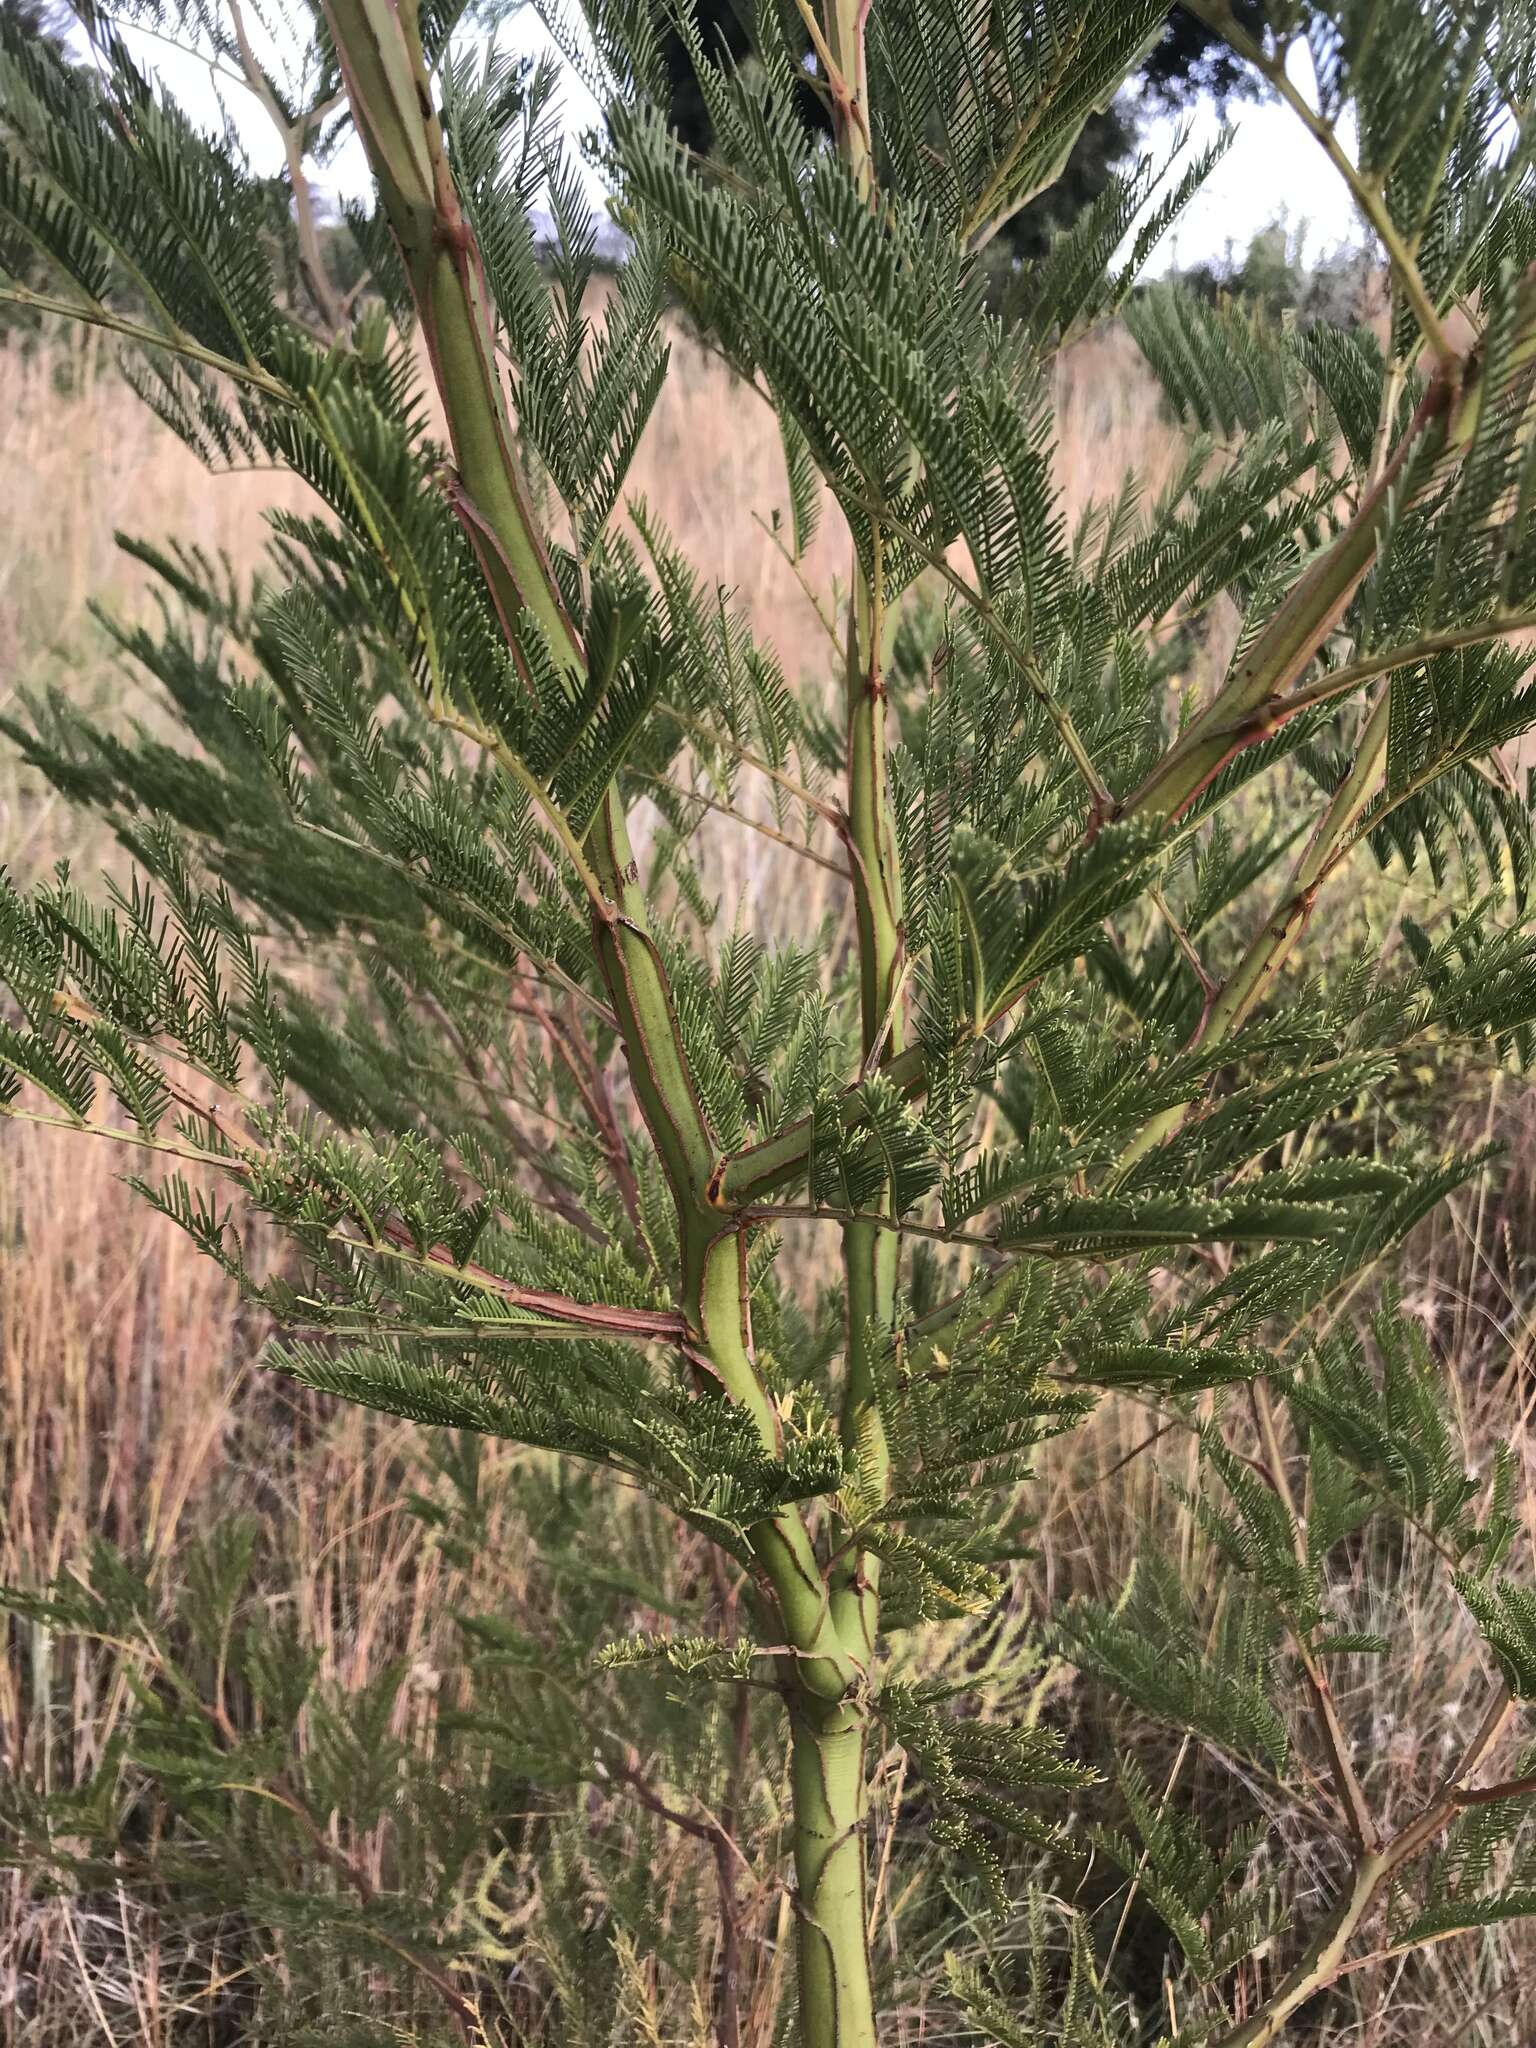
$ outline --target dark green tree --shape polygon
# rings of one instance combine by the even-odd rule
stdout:
[[[871,1747],[906,1753],[932,1837],[1007,1882],[998,1849],[1022,1842],[1058,1892],[1090,1856],[1125,1869],[1165,1927],[1166,2014],[1180,2044],[1265,2048],[1354,1962],[1531,1910],[1530,1757],[1505,1751],[1536,1678],[1536,1595],[1510,1565],[1509,1470],[1469,1477],[1425,1346],[1392,1310],[1352,1331],[1350,1291],[1485,1160],[1381,1135],[1369,1104],[1425,1041],[1514,1065],[1532,1051],[1531,799],[1499,754],[1536,723],[1528,636],[1536,624],[1536,221],[1528,130],[1536,41],[1529,0],[1425,10],[1418,0],[1286,1],[1257,36],[1215,0],[1189,9],[1286,101],[1347,182],[1393,274],[1392,331],[1286,330],[1165,288],[1129,298],[1139,264],[1198,183],[1118,177],[1031,270],[1018,323],[988,315],[980,260],[1162,33],[1161,0],[961,8],[915,0],[764,6],[740,68],[648,0],[590,0],[608,174],[634,246],[599,316],[592,223],[552,137],[548,75],[527,91],[408,0],[328,0],[312,47],[339,75],[379,196],[354,222],[374,290],[326,311],[301,222],[145,79],[98,17],[99,86],[6,35],[0,209],[58,273],[51,302],[120,336],[142,390],[195,448],[292,465],[324,510],[280,517],[263,586],[248,599],[193,549],[146,554],[181,610],[121,638],[181,718],[185,743],[102,730],[56,695],[3,722],[25,759],[117,828],[138,878],[94,902],[67,876],[0,896],[4,1113],[76,1129],[143,1161],[143,1192],[281,1324],[275,1370],[383,1411],[545,1450],[636,1492],[714,1547],[722,1586],[596,1662],[764,1702],[757,1738],[787,1760],[800,2041],[866,2048],[877,2038],[866,1875]],[[1030,1665],[992,1653],[1022,1546],[1033,1453],[1119,1389],[1190,1437],[1196,1555],[1144,1558],[1118,1594],[1036,1617],[1037,1639],[1149,1720],[1316,1806],[1332,1894],[1304,1926],[1279,1925],[1255,1835],[1155,1799],[1126,1746],[1109,1813],[1048,1725],[983,1718],[973,1688]],[[623,484],[668,364],[660,307],[670,284],[782,429],[789,550],[834,515],[848,539],[830,711],[803,697]],[[1333,1690],[1341,1658],[1395,1654],[1392,1613],[1354,1613],[1337,1565],[1375,1517],[1422,1532],[1487,1648],[1471,1732],[1427,1796],[1390,1807]],[[1062,342],[1120,309],[1189,431],[1187,460],[1155,499],[1128,477],[1066,531],[1050,483],[1051,371]],[[249,1738],[187,1701],[168,1653],[143,1691],[146,1754],[193,1801],[237,1781],[326,1837],[265,1734],[303,1696],[303,1658],[267,1647],[240,1667],[260,1710]],[[776,952],[716,918],[686,851],[706,806],[838,877],[853,905],[847,953],[812,931]],[[958,1971],[953,1996],[998,2040],[1128,2044],[1163,2024],[1098,1967],[1084,1916],[1061,1948],[1039,1917],[1018,2012]],[[493,2024],[469,1977],[449,1973],[434,1876],[314,1913],[312,1940],[371,1939],[415,1959],[468,2039]],[[1440,907],[1374,966],[1312,949],[1318,903],[1370,860],[1416,877]],[[522,1698],[486,1721],[554,1784],[619,1767],[525,1657]],[[1222,595],[1242,618],[1232,663],[1202,697],[1178,690],[1179,634]],[[106,1588],[11,1596],[47,1625],[103,1629],[142,1597],[103,1568]],[[702,162],[669,129],[668,28],[688,46],[713,136]],[[942,1618],[960,1645],[941,1681],[909,1683],[893,1660],[902,1632]],[[808,1230],[838,1245],[835,1298],[808,1301],[794,1251]],[[801,26],[833,108],[831,148],[801,118]],[[723,1883],[714,2025],[733,2041],[730,1886]],[[243,1224],[259,1214],[291,1259],[258,1271]],[[285,945],[326,964],[327,1001],[281,963]],[[1320,78],[1314,106],[1285,70],[1304,34]],[[655,1802],[732,1857],[682,1791]],[[409,323],[416,323],[448,439],[436,439]],[[634,829],[644,802],[664,821],[664,864]],[[558,241],[541,260],[532,208],[547,193]],[[322,1743],[361,1770],[378,1740]]]

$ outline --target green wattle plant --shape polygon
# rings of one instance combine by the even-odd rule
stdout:
[[[1216,158],[1117,177],[990,314],[983,250],[1042,191],[1164,27],[1165,6],[764,0],[739,63],[661,0],[586,0],[586,61],[604,109],[593,152],[628,250],[605,293],[583,187],[555,138],[549,72],[522,79],[411,0],[324,0],[306,95],[282,97],[232,16],[221,48],[270,99],[286,148],[282,198],[143,77],[107,15],[85,13],[95,67],[3,29],[0,217],[28,265],[5,297],[108,329],[160,415],[210,460],[282,463],[313,488],[317,511],[277,515],[268,573],[247,599],[195,550],[135,548],[167,588],[164,624],[116,631],[175,711],[181,739],[100,730],[61,694],[0,718],[22,756],[120,835],[138,879],[93,902],[67,876],[0,895],[0,1086],[4,1115],[76,1128],[143,1160],[141,1187],[277,1324],[268,1362],[296,1382],[428,1425],[547,1451],[649,1501],[714,1561],[684,1605],[593,1657],[588,1679],[642,1665],[678,1697],[723,1687],[789,1799],[782,1841],[803,2048],[873,2048],[892,1987],[872,1962],[869,1789],[877,1756],[897,1749],[926,1840],[1007,1895],[1025,1867],[1068,1898],[1092,1859],[1117,1870],[1162,1929],[1168,2042],[1262,2048],[1358,1963],[1531,1911],[1528,1766],[1505,1756],[1536,1679],[1536,1594],[1509,1571],[1509,1474],[1469,1480],[1428,1348],[1390,1301],[1357,1327],[1350,1306],[1428,1212],[1490,1164],[1382,1133],[1371,1102],[1424,1041],[1517,1067],[1536,1025],[1530,796],[1505,754],[1536,722],[1527,637],[1536,625],[1536,220],[1528,133],[1536,28],[1529,6],[1280,0],[1261,38],[1215,2],[1189,7],[1285,100],[1344,177],[1391,276],[1389,329],[1279,326],[1141,275]],[[1113,1779],[1080,1763],[1046,1717],[984,1711],[991,1634],[1019,1582],[1036,1449],[1127,1397],[1189,1441],[1187,1554],[1145,1557],[1119,1594],[1032,1615],[1017,1670],[1050,1656],[1148,1723],[1323,1814],[1332,1901],[1284,1917],[1257,1835],[1154,1795],[1126,1739]],[[708,588],[624,480],[667,371],[675,303],[778,421],[787,516],[762,538],[800,562],[821,520],[845,530],[825,696],[792,688],[727,593]],[[1484,1699],[1431,1793],[1392,1805],[1333,1685],[1341,1658],[1393,1654],[1387,1616],[1354,1614],[1340,1562],[1377,1518],[1423,1533],[1483,1644]],[[1114,477],[1071,532],[1052,486],[1052,373],[1068,344],[1123,317],[1187,436],[1166,489]],[[579,1682],[536,1744],[528,1699],[516,1772],[625,1786],[708,1848],[718,1878],[716,1960],[698,2007],[725,2048],[741,2041],[740,1840],[695,1784],[658,1793],[632,1749],[586,1727]],[[1152,2039],[1092,1887],[1066,1947],[1039,1933],[1029,1994],[952,1972],[974,2028],[1018,2044]],[[720,814],[847,893],[848,919],[773,948],[717,917],[687,847]],[[382,1897],[341,1864],[360,1938],[409,1957],[462,2039],[499,2039],[485,1957],[446,1967],[428,1893]],[[1317,910],[1377,866],[1418,883],[1432,904],[1378,960],[1336,958]],[[361,140],[377,198],[348,216],[356,286],[343,292],[304,165],[336,119]],[[154,1766],[227,1791],[240,1730],[202,1718]],[[305,1785],[258,1747],[240,1765],[337,1876]],[[670,35],[688,51],[714,141],[703,159],[668,131]],[[1195,689],[1186,658],[1218,603],[1237,619],[1235,652]],[[958,1646],[940,1679],[905,1676],[900,1645],[939,1623]],[[93,1607],[20,1589],[11,1603],[58,1626],[105,1626]],[[256,1215],[287,1249],[257,1272],[242,1227]],[[1315,54],[1314,99],[1288,63],[1304,39]]]

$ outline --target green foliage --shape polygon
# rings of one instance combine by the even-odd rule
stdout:
[[[463,1555],[498,1541],[476,1478],[481,1436],[514,1444],[552,1593],[546,1627],[467,1615],[464,1685],[423,1748],[400,1735],[403,1672],[344,1697],[246,1592],[254,1534],[222,1530],[176,1604],[120,1557],[7,1598],[28,1627],[132,1639],[135,1708],[123,1748],[57,1801],[13,1788],[17,1852],[76,1884],[118,1869],[124,1784],[168,1812],[145,1889],[188,1908],[202,1886],[261,1956],[247,2038],[264,2037],[278,1948],[312,1944],[295,2039],[317,2037],[382,1950],[455,2027],[664,2035],[639,1958],[657,1955],[697,2034],[732,2036],[747,1763],[765,1872],[794,1854],[806,2048],[872,2048],[864,1865],[871,1738],[899,1751],[949,1884],[1025,1898],[1019,2010],[957,1962],[945,1998],[994,2038],[1129,2045],[1152,2023],[1114,1931],[1137,1899],[1179,2040],[1261,2048],[1340,1970],[1356,1925],[1387,1890],[1412,1943],[1525,1910],[1532,1886],[1517,1821],[1477,1822],[1485,1742],[1385,1841],[1328,1673],[1345,1657],[1393,1655],[1409,1621],[1355,1597],[1350,1548],[1379,1516],[1416,1582],[1457,1589],[1512,1697],[1536,1693],[1536,1609],[1512,1565],[1511,1471],[1469,1474],[1429,1343],[1388,1295],[1372,1320],[1351,1307],[1428,1213],[1493,1160],[1380,1122],[1422,1047],[1523,1067],[1536,1040],[1530,800],[1500,753],[1532,728],[1535,298],[1528,123],[1536,24],[1523,4],[1195,10],[1289,97],[1289,44],[1305,31],[1322,99],[1301,114],[1337,157],[1354,116],[1353,188],[1392,265],[1388,340],[1136,282],[1214,159],[1121,180],[1031,269],[1011,324],[990,309],[985,247],[1044,187],[1158,33],[1166,9],[833,4],[816,19],[833,146],[803,121],[802,14],[759,8],[750,64],[706,46],[686,12],[591,0],[589,70],[605,114],[597,148],[630,249],[600,313],[596,226],[556,136],[552,78],[454,44],[447,15],[332,0],[278,124],[305,149],[320,87],[341,78],[380,193],[348,226],[372,282],[329,317],[298,183],[280,197],[152,87],[103,17],[89,74],[0,25],[0,212],[83,317],[116,333],[144,396],[205,459],[286,465],[320,509],[280,515],[255,589],[193,547],[124,543],[163,592],[158,621],[106,628],[171,717],[105,729],[59,691],[0,718],[23,759],[118,835],[133,877],[94,900],[68,874],[0,887],[0,1109],[107,1135],[147,1176],[134,1184],[278,1325],[267,1362],[302,1386],[455,1434],[420,1517]],[[849,536],[835,701],[792,686],[729,592],[709,588],[624,483],[667,371],[669,294],[777,417],[787,473],[777,536],[798,564],[828,499]],[[1186,1450],[1130,1580],[1019,1622],[1039,1462],[1109,1398],[1143,1409]],[[535,1989],[461,2011],[515,1854],[567,1908],[583,1884],[583,1798],[625,1795],[714,1869],[670,1924],[617,1844],[612,1925],[585,1944],[551,1911]],[[1119,308],[1187,437],[1162,493],[1114,478],[1070,531],[1052,480],[1052,377],[1059,348]],[[1247,1963],[1278,1929],[1258,1831],[1272,1799],[1319,1786],[1356,1856],[1336,1927],[1258,1997]],[[821,928],[770,951],[691,857],[706,809],[760,828],[848,891]],[[1360,847],[1430,907],[1356,958],[1302,955],[1318,900]],[[1024,1684],[1047,1660],[1107,1696],[1108,1770],[1069,1755]],[[1148,1722],[1230,1777],[1208,1825],[1134,1759]],[[704,161],[667,126],[666,50],[686,52],[713,138]],[[373,1831],[408,1811],[389,1885],[360,1884],[326,1827]],[[839,1247],[836,1286],[814,1284],[805,1234]],[[1218,601],[1237,626],[1224,664],[1203,635]],[[629,829],[649,801],[664,829],[642,862]],[[603,1517],[640,1501],[632,1556]],[[656,1571],[676,1538],[708,1569]]]
[[[1419,1327],[1389,1311],[1374,1319],[1376,1366],[1367,1360],[1359,1337],[1347,1335],[1330,1338],[1287,1386],[1288,1403],[1307,1423],[1315,1448],[1319,1440],[1357,1474],[1375,1502],[1419,1524],[1458,1558],[1475,1557],[1484,1571],[1499,1561],[1515,1530],[1508,1518],[1509,1478],[1502,1465],[1494,1478],[1491,1504],[1480,1518],[1476,1510],[1485,1489],[1479,1477],[1466,1471],[1461,1448],[1446,1406],[1443,1376]]]
[[[1530,1589],[1504,1580],[1488,1585],[1460,1574],[1456,1584],[1500,1664],[1512,1695],[1523,1700],[1536,1695],[1536,1603]]]
[[[95,1641],[124,1643],[128,1699],[117,1736],[64,1793],[47,1798],[14,1773],[0,1790],[0,1861],[41,1887],[90,1899],[124,1885],[194,1944],[216,1923],[224,1953],[242,1958],[219,2017],[238,2037],[283,2043],[461,2040],[463,2014],[509,2038],[575,2039],[623,1982],[622,1959],[590,1934],[582,1895],[605,1892],[620,1928],[659,1964],[666,1995],[686,2011],[705,1922],[687,1899],[667,1921],[632,1878],[657,1824],[627,1777],[645,1760],[645,1787],[683,1785],[677,1799],[720,1799],[730,1770],[731,1736],[725,1716],[697,1698],[683,1721],[649,1680],[595,1677],[594,1648],[619,1617],[674,1606],[679,1584],[675,1542],[659,1517],[606,1512],[601,1496],[528,1460],[491,1464],[473,1438],[436,1438],[399,1475],[417,1516],[452,1569],[474,1580],[492,1533],[538,1526],[552,1597],[523,1612],[521,1630],[497,1612],[460,1614],[461,1654],[431,1672],[383,1657],[361,1686],[329,1667],[264,1585],[265,1528],[231,1521],[192,1553],[174,1593],[155,1583],[153,1560],[124,1557],[104,1543],[45,1594],[9,1589],[1,1597],[25,1644],[39,1699]],[[773,1827],[772,1803],[748,1786],[755,1809],[742,1825]]]
[[[1284,1723],[1272,1699],[1277,1624],[1261,1602],[1229,1597],[1212,1619],[1199,1614],[1171,1564],[1150,1552],[1140,1560],[1134,1578],[1115,1603],[1079,1601],[1067,1610],[1060,1623],[1061,1647],[1079,1667],[1094,1674],[1147,1715],[1181,1729],[1187,1729],[1237,1754],[1284,1764],[1289,1744]]]
[[[1122,1772],[1120,1786],[1133,1836],[1099,1828],[1093,1840],[1141,1889],[1148,1902],[1178,1942],[1198,1980],[1211,1982],[1273,1935],[1275,1914],[1272,1884],[1263,1877],[1243,1882],[1261,1838],[1259,1829],[1239,1834],[1218,1854],[1210,1849],[1195,1823],[1159,1801],[1141,1768],[1131,1761]]]

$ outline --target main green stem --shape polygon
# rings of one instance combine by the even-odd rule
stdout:
[[[803,2048],[874,2048],[876,2037],[866,1898],[866,1756],[870,1723],[866,1698],[857,1693],[833,1705],[802,1697],[792,1701],[794,1849],[798,1894],[800,2023]],[[854,561],[844,676],[846,735],[846,841],[853,890],[859,966],[862,1066],[866,1073],[901,1057],[904,1039],[901,988],[904,959],[903,890],[888,785],[884,614],[878,529],[870,562]],[[848,1315],[840,1434],[861,1497],[883,1497],[891,1482],[889,1453],[877,1398],[879,1361],[895,1325],[901,1245],[889,1186],[869,1206],[874,1215],[845,1226],[842,1241]],[[875,192],[864,41],[865,7],[857,0],[827,0],[823,20],[840,155],[870,204]],[[880,1626],[880,1563],[843,1524],[834,1524],[837,1547],[830,1575],[830,1617],[839,1642],[865,1677],[873,1671]]]
[[[901,1058],[905,1035],[900,986],[904,962],[903,893],[887,780],[887,710],[878,555],[869,579],[856,572],[845,663],[847,826],[860,967],[862,1063],[866,1069],[888,1066]],[[841,1433],[863,1487],[882,1495],[889,1485],[889,1454],[877,1400],[878,1360],[893,1331],[900,1266],[900,1236],[875,1218],[894,1215],[888,1186],[868,1205],[873,1215],[844,1226],[842,1241],[846,1285],[847,1327]],[[841,1639],[866,1669],[874,1656],[879,1624],[879,1559],[851,1544],[832,1573],[832,1614]]]
[[[496,364],[493,323],[479,253],[455,192],[422,52],[413,0],[325,0],[357,125],[406,267],[445,412],[458,473],[457,501],[504,622],[531,611],[572,687],[579,687],[586,663],[580,636],[560,597],[519,463]],[[782,1455],[782,1424],[753,1355],[746,1253],[748,1222],[721,1188],[722,1153],[695,1089],[616,786],[610,788],[580,851],[590,892],[594,951],[616,1015],[633,1090],[677,1206],[681,1260],[679,1302],[688,1330],[687,1349],[702,1377],[749,1414],[769,1456]],[[862,1917],[863,1855],[864,1660],[851,1654],[837,1627],[828,1580],[801,1512],[788,1506],[750,1530],[751,1562],[783,1634],[780,1660],[794,1733],[795,1859],[800,1884],[802,2016],[806,2048],[874,2048],[874,2022]]]
[[[876,2035],[868,1950],[864,1837],[867,1716],[855,1703],[827,1708],[802,1699],[792,1705],[792,1786],[797,1904],[801,2042],[805,2048],[872,2048]]]

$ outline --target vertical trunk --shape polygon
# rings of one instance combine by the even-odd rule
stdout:
[[[561,602],[515,453],[496,368],[491,318],[475,243],[458,205],[421,55],[414,0],[325,0],[358,126],[410,275],[486,580],[505,618],[525,605],[536,614],[559,663],[575,678],[585,667],[580,639]],[[677,1205],[682,1262],[679,1295],[692,1355],[727,1398],[746,1409],[770,1457],[780,1451],[780,1418],[754,1363],[745,1253],[748,1223],[721,1198],[716,1141],[695,1090],[616,788],[610,788],[581,853],[590,870],[594,952],[615,1011],[634,1091]],[[752,1560],[781,1627],[793,1742],[797,1867],[803,1902],[801,1939],[803,2027],[807,2048],[874,2048],[874,2024],[864,1936],[862,1819],[865,1710],[858,1698],[865,1668],[838,1636],[825,1572],[799,1508],[790,1504],[751,1530]]]
[[[876,2037],[867,1927],[865,1825],[868,1706],[858,1693],[824,1704],[800,1687],[791,1704],[801,2048],[874,2048]],[[903,889],[887,779],[887,705],[884,660],[888,631],[878,530],[868,564],[854,554],[845,669],[846,824],[860,969],[861,1048],[866,1071],[884,1064],[902,1052]],[[847,1331],[840,1429],[845,1453],[865,1488],[884,1493],[889,1484],[889,1454],[876,1397],[878,1355],[894,1326],[901,1246],[889,1187],[869,1207],[893,1222],[858,1221],[843,1230]],[[864,37],[868,0],[826,0],[823,21],[839,151],[862,196],[873,205],[876,186]],[[833,1631],[867,1687],[880,1633],[879,1561],[834,1522],[835,1561],[830,1573],[829,1610]]]
[[[866,1717],[855,1704],[821,1705],[803,1696],[792,1707],[792,1784],[795,1822],[794,1849],[797,1882],[800,2048],[874,2048],[876,2034],[868,1955],[864,1844]]]

